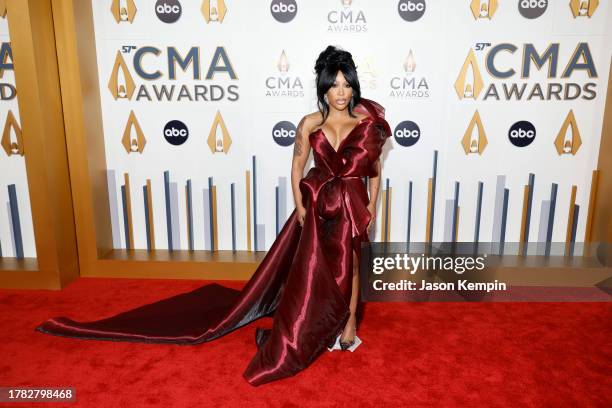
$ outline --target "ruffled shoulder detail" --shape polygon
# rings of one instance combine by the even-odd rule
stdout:
[[[377,102],[373,100],[362,97],[361,96],[359,104],[356,106],[355,110],[367,114],[375,120],[374,124],[379,131],[379,133],[384,144],[385,139],[391,136],[392,132],[389,124],[385,118],[385,108]]]
[[[385,117],[385,108],[375,101],[362,97],[354,110],[370,116],[373,120],[371,124],[365,130],[369,136],[367,145],[368,153],[368,166],[367,175],[370,177],[378,177],[377,162],[382,152],[384,144],[392,134],[391,128]]]

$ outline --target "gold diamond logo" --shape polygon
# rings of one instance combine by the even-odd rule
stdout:
[[[484,84],[474,51],[471,48],[464,62],[454,85],[456,91],[459,99],[470,98],[476,100],[483,88]]]
[[[587,17],[591,18],[597,8],[599,4],[599,0],[570,0],[569,4],[572,14],[574,18],[581,17]]]
[[[408,54],[404,61],[403,66],[404,70],[408,73],[412,73],[415,71],[416,65],[416,64],[412,49],[410,49]]]
[[[133,109],[130,113],[122,138],[122,143],[127,153],[136,153],[134,152],[142,153],[146,144],[146,140],[142,130],[135,115]]]
[[[498,0],[472,0],[470,4],[470,8],[475,19],[484,18],[491,19],[496,11],[498,7]]]
[[[225,16],[227,12],[227,8],[224,0],[204,0],[201,7],[201,11],[207,23],[214,22],[218,22],[222,23]]]
[[[132,23],[135,17],[137,9],[135,5],[134,0],[113,0],[111,6],[111,12],[117,23],[126,22]]]
[[[461,143],[466,155],[473,153],[477,153],[481,156],[488,143],[485,131],[478,111],[476,110],[466,130]]]
[[[209,147],[213,153],[218,153],[223,152],[227,154],[232,142],[229,133],[221,115],[219,111],[217,111],[210,131],[207,139],[207,143]]]
[[[580,134],[573,111],[574,110],[570,110],[564,121],[558,134],[555,139],[554,144],[559,155],[568,154],[575,155],[582,144]]]
[[[288,72],[289,68],[289,64],[287,55],[286,54],[284,49],[281,54],[277,63],[277,69],[282,73],[284,73]]]
[[[7,155],[10,156],[17,154],[23,156],[24,154],[24,148],[23,144],[22,131],[20,126],[11,110],[8,110],[7,116],[2,136],[1,144]]]
[[[135,89],[135,84],[120,51],[118,51],[108,84],[108,87],[115,100],[120,99],[126,99],[131,100],[133,94]]]

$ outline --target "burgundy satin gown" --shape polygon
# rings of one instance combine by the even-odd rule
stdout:
[[[363,98],[354,110],[368,115],[355,126],[335,151],[320,128],[309,134],[315,165],[299,183],[306,211],[304,225],[300,226],[294,209],[272,246],[243,289],[239,291],[214,283],[103,319],[90,322],[78,322],[65,317],[52,318],[36,327],[37,331],[54,335],[90,339],[152,343],[197,344],[215,339],[266,315],[273,316],[272,329],[256,329],[256,352],[243,374],[244,378],[254,386],[294,375],[309,365],[342,331],[350,314],[349,309],[352,287],[353,247],[360,259],[360,243],[369,240],[366,229],[371,217],[367,207],[369,199],[363,176],[377,177],[375,163],[391,130],[384,116],[384,108],[374,101]],[[361,317],[361,306],[357,315],[358,322]]]

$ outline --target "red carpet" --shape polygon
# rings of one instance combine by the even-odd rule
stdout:
[[[359,335],[364,342],[355,352],[326,352],[308,368],[294,377],[253,388],[241,376],[255,350],[254,327],[270,324],[271,318],[262,319],[211,342],[193,346],[147,344],[73,339],[35,333],[34,328],[46,318],[63,315],[79,320],[94,320],[202,286],[204,281],[81,278],[62,291],[0,290],[0,386],[75,386],[78,403],[58,404],[52,406],[117,407],[163,406],[168,407],[249,406],[299,407],[306,406],[371,407],[392,406],[601,406],[612,407],[612,303],[369,303]],[[224,281],[224,285],[239,288],[244,284]],[[47,402],[35,406],[51,406]]]

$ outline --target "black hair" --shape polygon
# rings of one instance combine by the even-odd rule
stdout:
[[[338,71],[342,72],[346,80],[352,88],[353,94],[348,106],[349,116],[354,117],[353,113],[353,109],[360,101],[361,97],[360,86],[355,64],[351,53],[335,46],[329,45],[319,56],[315,64],[317,95],[317,106],[323,117],[323,121],[320,125],[324,123],[329,113],[329,104],[325,101],[324,97],[328,90],[332,87],[337,75]]]

